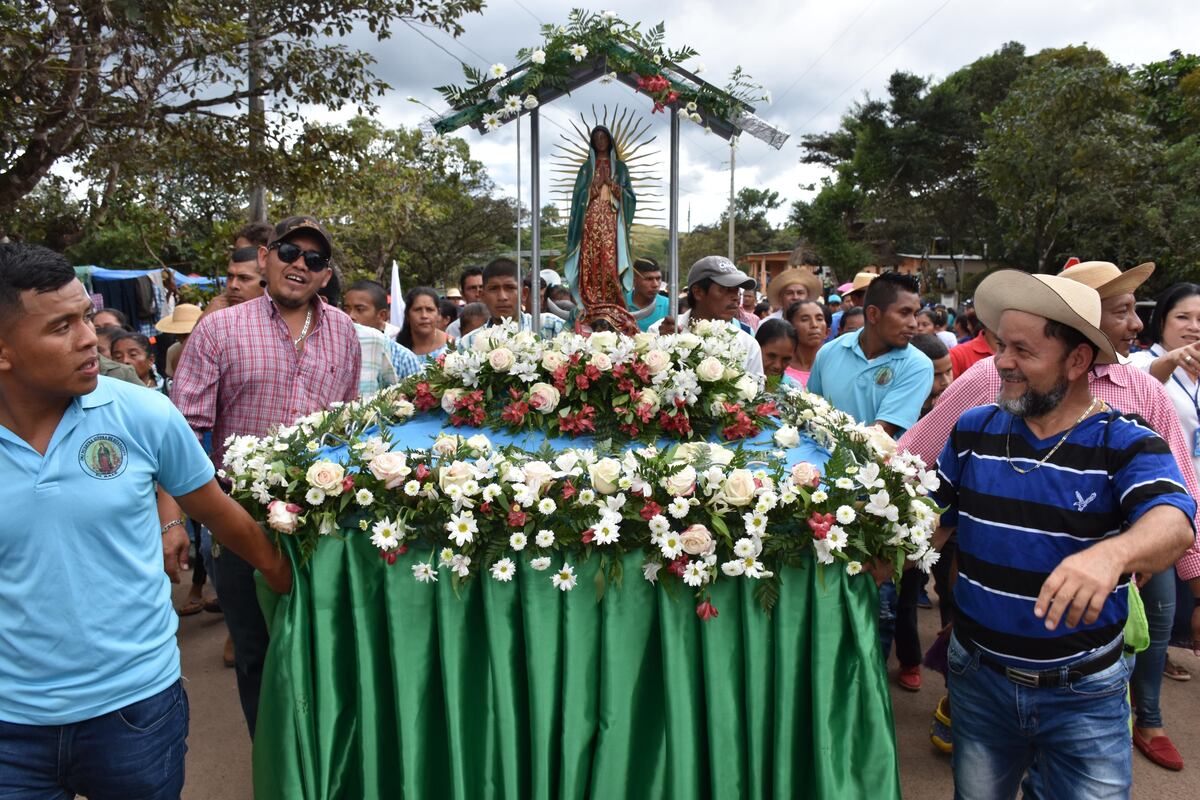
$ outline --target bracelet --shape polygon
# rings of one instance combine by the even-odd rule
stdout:
[[[160,531],[160,535],[164,535],[172,528],[177,526],[181,526],[184,524],[182,519],[177,518],[168,522],[164,525],[162,527]]]

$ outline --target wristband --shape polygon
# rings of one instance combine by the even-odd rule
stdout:
[[[181,526],[184,524],[182,519],[176,519],[172,520],[163,525],[160,531],[160,535],[165,535],[172,527]]]

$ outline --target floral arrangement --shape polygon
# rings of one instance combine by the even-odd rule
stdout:
[[[563,436],[594,435],[611,438],[651,442],[661,438],[687,439],[717,434],[729,441],[755,437],[780,413],[773,399],[763,396],[760,380],[744,372],[746,349],[729,325],[698,320],[689,332],[663,336],[644,332],[632,338],[605,331],[585,336],[568,331],[547,342],[511,322],[479,331],[467,349],[449,352],[408,385],[417,410],[444,409],[451,425],[540,431]]]
[[[543,86],[566,90],[579,66],[603,60],[608,71],[602,80],[609,83],[615,75],[628,75],[654,102],[654,113],[676,107],[680,116],[702,125],[708,119],[734,120],[754,100],[770,101],[770,95],[738,67],[724,91],[693,79],[673,65],[695,58],[699,54],[689,46],[674,50],[664,47],[665,29],[661,22],[644,33],[639,23],[629,24],[610,11],[596,13],[573,9],[566,26],[542,25],[543,41],[537,46],[518,51],[519,66],[511,70],[502,63],[493,64],[486,72],[463,64],[468,86],[448,85],[436,88],[454,108],[468,115],[468,119],[458,115],[441,133],[466,122],[481,122],[487,132],[499,128],[505,118],[539,106],[538,92]],[[690,72],[698,75],[705,67],[697,63]]]
[[[938,482],[917,456],[896,452],[894,441],[879,429],[858,425],[819,397],[783,387],[774,403],[781,418],[766,451],[692,441],[624,448],[603,440],[593,447],[533,452],[496,444],[488,435],[441,434],[430,446],[399,449],[405,423],[416,414],[422,393],[453,391],[483,392],[472,409],[490,392],[506,404],[499,420],[485,410],[477,423],[502,428],[514,402],[530,404],[525,416],[550,426],[558,414],[536,410],[533,387],[547,352],[564,357],[547,372],[586,376],[586,364],[602,353],[613,362],[606,385],[617,395],[632,396],[610,373],[653,352],[666,353],[669,363],[659,372],[695,370],[695,358],[723,340],[716,330],[701,330],[693,347],[659,341],[663,348],[640,349],[635,339],[593,334],[588,341],[569,333],[541,345],[527,343],[517,331],[502,330],[489,347],[453,355],[463,362],[411,383],[389,388],[370,398],[310,415],[265,437],[230,437],[223,473],[232,483],[233,496],[278,535],[292,537],[306,558],[325,536],[368,536],[386,566],[413,546],[428,547],[432,555],[411,567],[415,581],[513,580],[517,559],[525,559],[564,592],[577,587],[573,563],[596,554],[608,580],[620,580],[620,556],[632,551],[643,553],[642,579],[679,581],[695,592],[699,617],[717,616],[708,593],[716,580],[754,580],[760,603],[769,611],[778,596],[780,567],[801,564],[810,550],[821,565],[839,565],[854,575],[875,559],[889,563],[897,575],[909,563],[926,571],[939,557],[930,542],[939,511],[928,496]],[[788,466],[786,448],[796,447],[805,433],[832,453],[823,469],[805,461]],[[450,417],[470,415],[459,394]],[[615,400],[588,397],[607,410]],[[452,372],[462,384],[448,387]]]

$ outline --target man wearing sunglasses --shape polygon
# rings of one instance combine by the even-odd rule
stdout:
[[[277,223],[269,243],[258,250],[258,262],[266,281],[266,294],[204,317],[195,327],[178,365],[171,397],[199,438],[212,431],[213,459],[219,469],[222,465],[226,439],[232,435],[263,435],[276,426],[286,424],[336,402],[356,399],[362,358],[358,338],[351,317],[316,296],[330,280],[331,239],[317,220],[308,216],[295,216]],[[227,549],[217,559],[216,588],[234,644],[239,694],[251,736],[254,732],[263,665],[268,641],[267,629],[257,602],[252,567]]]

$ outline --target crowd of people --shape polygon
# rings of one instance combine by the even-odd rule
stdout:
[[[1166,656],[1171,640],[1189,640],[1200,654],[1200,553],[1194,529],[1200,449],[1200,284],[1178,284],[1160,295],[1147,324],[1138,316],[1135,293],[1153,271],[1152,263],[1124,271],[1106,261],[1074,264],[1053,277],[1005,269],[985,278],[972,301],[957,309],[924,302],[915,276],[867,269],[831,292],[807,266],[786,269],[762,287],[726,257],[708,256],[690,266],[675,317],[656,261],[636,258],[627,306],[642,310],[637,327],[665,334],[687,330],[695,320],[722,320],[737,331],[748,370],[770,387],[806,388],[862,423],[879,427],[939,471],[940,558],[931,577],[943,628],[927,651],[918,634],[919,609],[931,607],[925,574],[913,569],[880,586],[880,656],[896,658],[898,686],[920,692],[927,663],[945,675],[947,692],[930,705],[932,742],[951,755],[960,797],[1128,797],[1134,747],[1162,768],[1182,769],[1159,702],[1162,679],[1192,677]],[[484,328],[511,319],[547,338],[560,333],[575,300],[557,272],[527,270],[505,257],[465,269],[449,290],[417,286],[404,294],[402,324],[392,325],[389,292],[374,280],[341,284],[331,237],[316,218],[298,216],[241,229],[232,245],[222,292],[203,307],[182,303],[157,324],[161,342],[134,331],[119,310],[96,308],[64,258],[43,248],[0,244],[0,453],[10,477],[2,492],[14,510],[0,528],[0,785],[2,796],[177,797],[182,786],[187,714],[175,636],[177,614],[222,613],[229,632],[223,659],[234,669],[246,725],[253,738],[269,634],[256,595],[255,570],[278,592],[289,591],[291,570],[246,512],[226,497],[215,474],[229,435],[260,435],[312,412],[397,384],[452,348],[470,347]],[[172,609],[170,584],[188,568],[192,585],[184,602]],[[544,310],[536,324],[529,312],[534,291]],[[1140,618],[1145,642],[1126,630]]]

